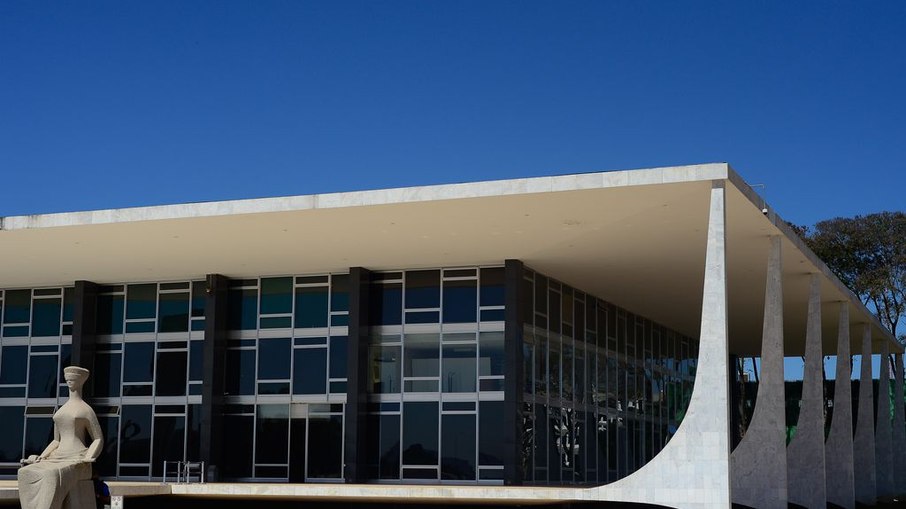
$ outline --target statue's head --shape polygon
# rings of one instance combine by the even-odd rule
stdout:
[[[77,366],[69,366],[63,369],[66,384],[72,392],[72,389],[79,390],[84,383],[88,379],[89,372],[87,369]]]

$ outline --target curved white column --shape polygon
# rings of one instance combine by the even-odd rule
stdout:
[[[789,502],[808,508],[819,508],[826,507],[825,471],[825,432],[823,378],[823,363],[821,327],[820,276],[814,273],[811,277],[806,336],[805,357],[801,403],[796,432],[787,449],[789,496]]]
[[[852,400],[851,391],[851,363],[848,303],[841,301],[838,322],[838,335],[833,410],[830,428],[825,445],[825,466],[827,501],[846,509],[855,509],[854,481]]]
[[[894,486],[895,494],[899,495],[906,494],[906,423],[904,423],[904,367],[902,354],[894,354],[895,364],[895,382],[894,415],[892,427]]]
[[[856,502],[867,505],[874,505],[877,497],[875,454],[874,417],[874,404],[873,400],[871,330],[869,324],[863,324],[862,329],[862,350],[860,384],[858,406],[858,415],[853,444],[854,456],[855,488]]]
[[[889,497],[895,495],[893,472],[892,441],[892,432],[890,419],[889,380],[889,344],[885,339],[882,344],[879,374],[879,387],[876,405],[875,434],[875,459],[878,497]]]
[[[636,472],[625,478],[604,486],[589,488],[581,496],[587,500],[606,500],[645,503],[678,508],[730,508],[729,453],[729,370],[727,338],[727,300],[725,232],[725,192],[723,182],[715,182],[711,190],[698,363],[693,391],[685,417],[675,435],[658,455]]]
[[[761,509],[786,509],[788,496],[784,374],[783,369],[783,335],[782,264],[781,241],[777,236],[771,238],[771,248],[768,261],[761,358],[761,371],[756,403],[751,421],[745,434],[731,455],[732,502]]]

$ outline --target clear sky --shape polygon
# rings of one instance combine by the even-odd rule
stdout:
[[[0,215],[8,215],[338,191],[719,161],[728,161],[750,182],[767,184],[766,197],[785,218],[803,224],[834,216],[903,209],[906,175],[906,1],[694,2],[367,1],[363,2],[241,1],[54,2],[6,0],[0,3]]]

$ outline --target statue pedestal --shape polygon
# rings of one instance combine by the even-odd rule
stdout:
[[[96,507],[96,499],[94,489],[94,482],[90,479],[78,481],[67,496],[62,505],[62,509],[92,509]]]

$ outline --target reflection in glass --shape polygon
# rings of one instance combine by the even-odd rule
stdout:
[[[476,476],[475,453],[476,444],[475,429],[475,414],[445,414],[442,418],[442,448],[443,456],[441,460],[441,478],[447,480],[474,480]]]
[[[480,357],[479,362],[479,373],[481,376],[504,375],[504,332],[483,332],[479,334]],[[526,372],[531,374],[531,368]]]
[[[150,463],[152,406],[148,405],[124,405],[121,410],[122,427],[120,433],[120,463]]]
[[[486,466],[503,465],[503,456],[504,436],[502,422],[504,422],[504,401],[480,401],[479,406],[479,449],[478,453],[479,465]]]
[[[404,402],[403,407],[403,464],[410,465],[438,465],[438,402]]]
[[[436,377],[439,373],[439,334],[406,334],[404,341],[404,377]]]
[[[400,382],[401,376],[400,346],[386,346],[372,345],[369,347],[371,363],[371,393],[399,393],[401,386]]]
[[[443,392],[476,392],[476,344],[445,344],[443,348],[443,370],[442,374],[443,386]]]

